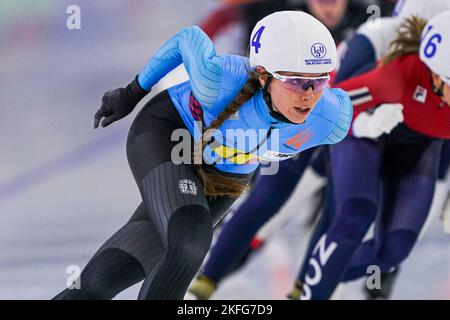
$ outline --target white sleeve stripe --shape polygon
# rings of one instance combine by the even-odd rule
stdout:
[[[371,96],[370,94],[365,96],[352,100],[353,105],[356,106],[370,101],[373,100],[372,94]]]
[[[358,95],[363,95],[361,94],[369,93],[369,89],[368,87],[364,87],[362,88],[356,89],[349,91],[347,91],[347,92],[350,97]]]

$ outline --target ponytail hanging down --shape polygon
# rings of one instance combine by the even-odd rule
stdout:
[[[426,25],[427,21],[417,16],[412,16],[404,21],[402,23],[397,31],[397,37],[391,42],[390,47],[390,51],[382,60],[383,65],[387,64],[399,57],[408,54],[414,53],[418,53],[420,48],[420,44],[422,32]]]

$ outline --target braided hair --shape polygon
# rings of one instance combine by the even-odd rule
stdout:
[[[206,145],[210,140],[211,134],[216,130],[228,119],[240,109],[243,104],[250,100],[261,86],[259,79],[260,74],[252,71],[250,73],[246,83],[239,93],[234,99],[210,124],[203,132],[204,132],[202,143],[202,152]],[[244,191],[247,186],[244,182],[236,178],[224,176],[213,170],[200,166],[196,166],[196,171],[203,184],[205,195],[211,196],[230,195],[234,197],[238,197]]]

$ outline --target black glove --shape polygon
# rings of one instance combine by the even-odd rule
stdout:
[[[98,128],[101,119],[103,118],[101,125],[102,127],[106,127],[112,123],[130,114],[141,99],[146,96],[149,92],[141,88],[137,80],[137,75],[136,78],[126,87],[111,90],[105,93],[102,99],[102,105],[95,115],[94,128]]]

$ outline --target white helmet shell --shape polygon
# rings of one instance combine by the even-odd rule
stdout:
[[[450,65],[449,61],[450,55],[450,10],[446,11],[436,15],[431,19],[429,21],[425,27],[422,34],[422,38],[420,46],[420,59],[435,73],[441,76],[446,83],[450,85]]]
[[[450,9],[450,0],[398,0],[393,16],[397,15],[401,18],[406,18],[415,15],[427,20],[431,19],[435,15],[439,13]]]
[[[375,28],[371,22],[367,22],[361,25],[357,31],[357,33],[366,36],[370,41],[375,51],[376,55],[376,59],[380,59],[388,53],[390,44],[397,34],[397,30],[400,24],[401,19],[397,17],[382,17],[378,19],[379,27]]]
[[[336,65],[337,59],[336,45],[328,29],[318,20],[309,14],[299,11],[279,11],[265,17],[257,23],[251,34],[250,43],[250,63],[252,67],[262,66],[270,73],[278,71],[284,71],[304,73],[325,73],[333,71]]]

